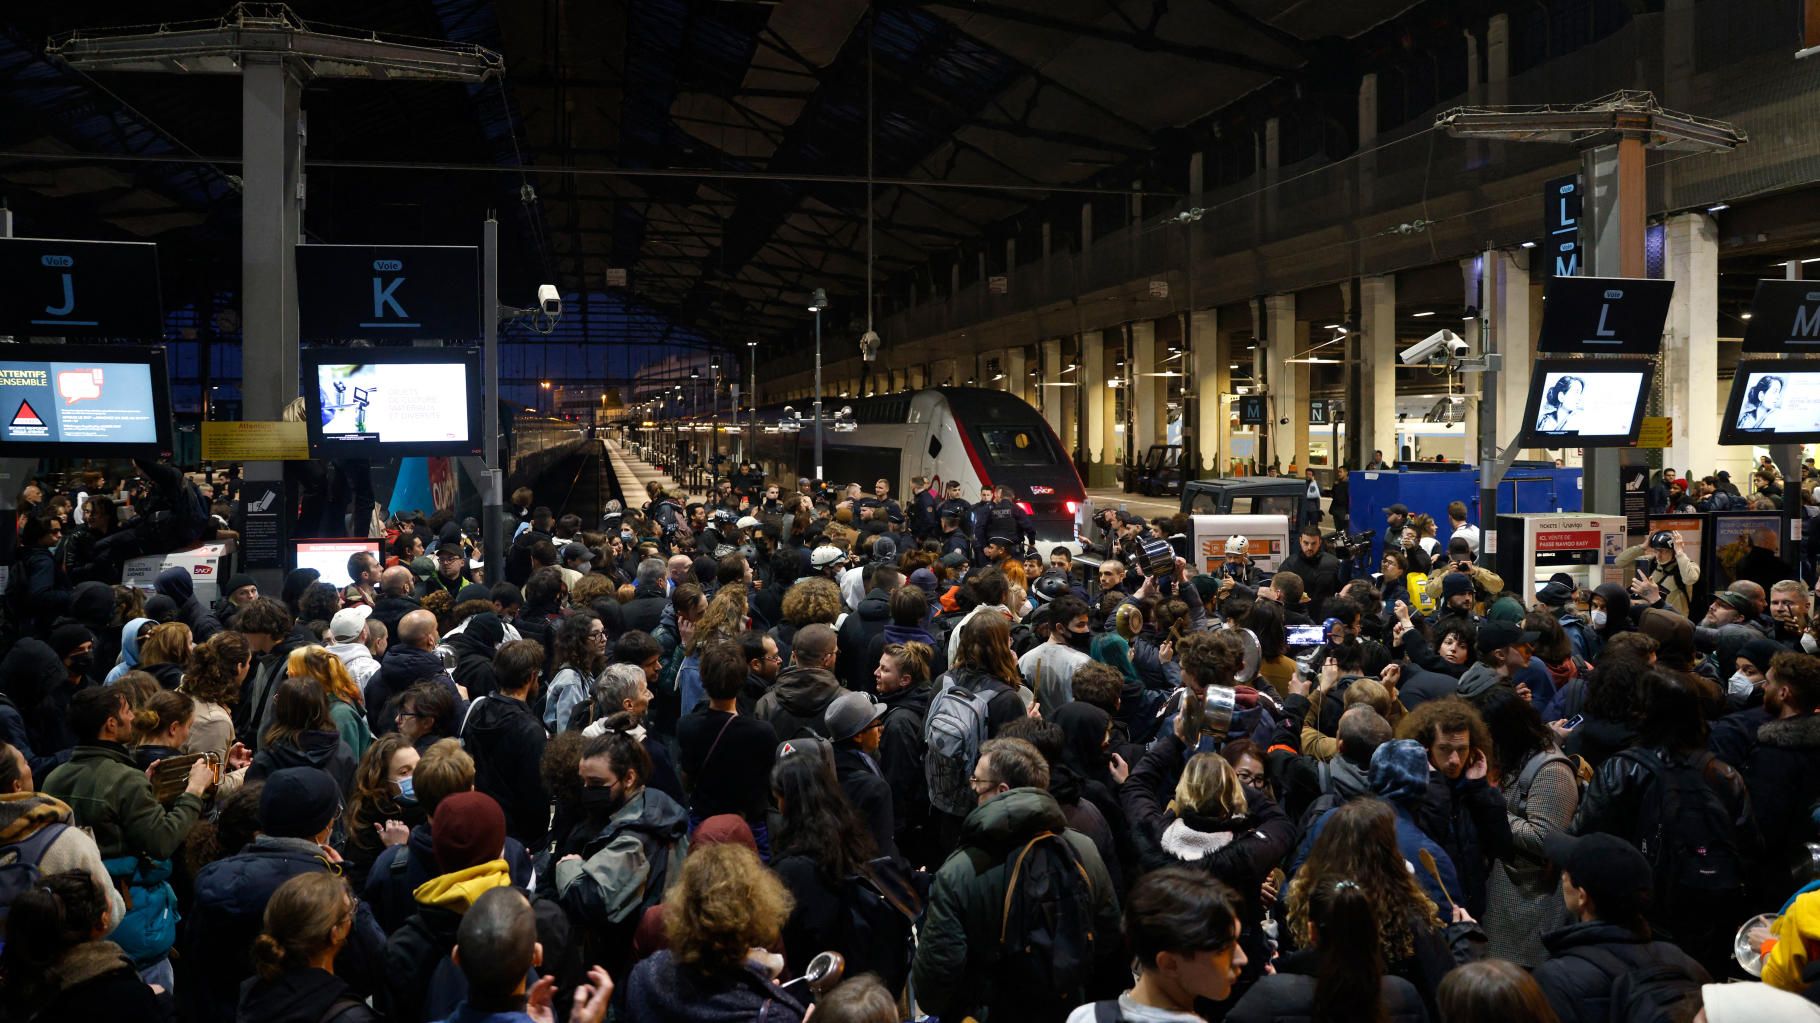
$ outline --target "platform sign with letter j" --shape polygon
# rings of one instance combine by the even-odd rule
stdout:
[[[157,341],[163,334],[156,247],[153,243],[78,241],[56,239],[0,238],[0,333],[17,337],[101,337]]]

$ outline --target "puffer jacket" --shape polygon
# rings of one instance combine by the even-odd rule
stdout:
[[[1704,968],[1672,943],[1646,939],[1626,927],[1596,920],[1574,924],[1546,934],[1543,939],[1549,958],[1535,968],[1532,975],[1562,1023],[1603,1023],[1612,1016],[1610,1000],[1621,971],[1632,972],[1656,962],[1678,968],[1702,984],[1711,980]]]
[[[873,638],[882,635],[890,620],[890,593],[875,587],[865,594],[852,613],[846,616],[839,629],[836,675],[848,689],[858,692],[873,692],[877,686],[872,672],[877,668],[877,660],[869,656]]]
[[[1809,859],[1805,844],[1818,838],[1810,809],[1820,797],[1820,716],[1806,715],[1764,722],[1757,731],[1757,744],[1748,757],[1742,770],[1765,850],[1758,876],[1758,891],[1770,898],[1780,898],[1791,881],[1791,869]]]
[[[154,582],[156,592],[170,598],[177,606],[177,619],[191,629],[193,642],[202,643],[223,629],[213,612],[195,598],[193,578],[188,570],[177,567],[165,569],[158,574]]]
[[[456,942],[457,930],[469,907],[486,891],[512,884],[505,860],[496,859],[466,869],[445,874],[426,882],[413,893],[418,911],[390,937],[385,953],[389,1019],[396,1023],[423,1023],[446,1019],[467,996],[468,988],[465,976],[448,957]]]
[[[828,704],[845,691],[834,674],[823,668],[792,667],[779,673],[775,684],[758,702],[755,713],[758,718],[771,724],[780,741],[826,734],[823,716]]]
[[[991,799],[970,813],[963,822],[959,848],[941,865],[933,880],[913,965],[913,981],[920,1007],[945,1019],[961,1019],[970,1014],[983,1019],[1020,1019],[1020,1002],[1031,993],[1010,990],[996,983],[1005,895],[1011,872],[1010,857],[1043,831],[1057,833],[1067,842],[1087,873],[1092,894],[1096,934],[1117,934],[1120,907],[1115,886],[1091,840],[1067,828],[1064,812],[1048,792],[1033,788],[1017,788]],[[1107,959],[1096,972],[1116,961],[1121,953],[1117,942],[1095,943],[1095,951]],[[1113,992],[1089,982],[1088,997],[1109,996]]]
[[[758,1019],[771,1023],[799,1023],[807,1012],[807,1006],[771,981],[756,966],[742,965],[738,970],[706,978],[695,970],[683,968],[667,948],[640,962],[632,972],[626,988],[627,1018],[647,1023],[749,1023]]]
[[[338,871],[319,846],[305,839],[259,836],[240,852],[202,867],[195,878],[193,907],[185,923],[185,959],[192,963],[196,974],[193,983],[178,986],[187,1018],[224,1023],[234,1020],[242,984],[255,973],[248,951],[262,928],[265,908],[273,893],[288,879],[307,873]],[[357,986],[374,983],[384,958],[385,937],[365,903],[359,903],[348,942],[337,959],[337,974]]]

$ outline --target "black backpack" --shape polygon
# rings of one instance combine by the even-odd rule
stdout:
[[[901,991],[908,979],[915,950],[912,925],[921,911],[921,900],[912,881],[888,857],[870,861],[865,869],[844,879],[840,888],[846,916],[840,923],[840,946],[849,970],[859,973],[876,973],[889,991]]]
[[[1009,858],[1004,913],[1000,927],[994,1003],[1019,1005],[1019,1018],[1031,1020],[1060,1020],[1084,1001],[1096,964],[1096,937],[1092,885],[1081,858],[1062,834],[1044,830],[1026,843]]]
[[[1672,912],[1679,896],[1711,897],[1742,891],[1746,872],[1731,814],[1705,778],[1705,769],[1712,759],[1710,752],[1700,750],[1686,761],[1663,760],[1650,751],[1631,749],[1616,754],[1646,768],[1652,777],[1651,795],[1643,802],[1637,826],[1638,847],[1653,868],[1659,909]]]
[[[20,895],[37,885],[42,877],[41,862],[50,847],[70,826],[62,823],[54,823],[39,828],[24,841],[0,847],[0,934],[4,934],[4,925],[12,904]]]
[[[1702,978],[1689,971],[1684,965],[1652,957],[1633,965],[1609,950],[1588,947],[1570,950],[1567,954],[1590,962],[1612,979],[1607,1017],[1610,1023],[1678,1023],[1689,1018],[1701,1003]]]

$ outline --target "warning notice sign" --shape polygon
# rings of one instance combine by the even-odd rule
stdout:
[[[1601,533],[1596,529],[1588,530],[1537,530],[1535,537],[1535,552],[1579,550],[1599,550],[1601,542]]]
[[[49,428],[33,408],[28,399],[20,402],[17,412],[13,416],[10,424],[13,433],[18,436],[49,437]]]
[[[151,369],[145,364],[0,361],[0,441],[27,441],[82,444],[155,444],[158,440],[158,426],[154,412],[154,386]]]

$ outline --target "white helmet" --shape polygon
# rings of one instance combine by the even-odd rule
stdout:
[[[1248,539],[1242,535],[1233,535],[1226,541],[1224,550],[1227,556],[1242,556],[1248,554]]]

